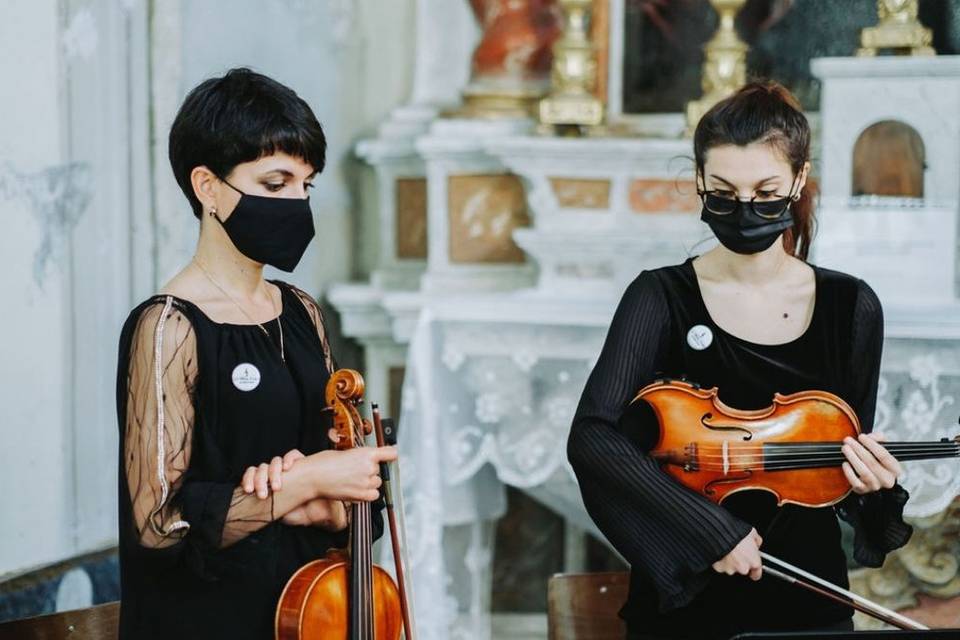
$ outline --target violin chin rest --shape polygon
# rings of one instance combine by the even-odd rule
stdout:
[[[649,451],[657,444],[660,434],[659,422],[651,405],[643,399],[638,399],[629,404],[621,416],[618,425],[619,430],[645,451]]]

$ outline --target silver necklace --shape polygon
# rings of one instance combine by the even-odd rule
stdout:
[[[235,298],[228,293],[210,274],[198,259],[194,258],[193,262],[197,265],[211,283],[233,303],[250,322],[258,326],[265,335],[272,341],[269,333],[261,323],[255,321],[238,302]],[[271,295],[271,301],[276,317],[276,321],[278,326],[280,341],[280,353],[282,362],[285,364],[285,354],[282,324],[280,320],[280,314]]]

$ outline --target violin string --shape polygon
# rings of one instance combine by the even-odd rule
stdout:
[[[828,456],[841,454],[841,447],[838,446],[818,451],[781,451],[773,447],[754,448],[745,452],[737,448],[731,447],[726,454],[720,453],[714,453],[717,449],[713,447],[700,447],[696,454],[697,458],[710,457],[719,458],[754,457],[758,456],[767,459],[785,458],[798,459],[805,456],[815,458],[819,456]],[[952,445],[947,447],[915,447],[906,449],[891,451],[895,456],[928,454],[960,455],[960,445]]]
[[[365,584],[365,597],[369,599],[365,608],[368,613],[372,608],[371,560],[370,553],[371,548],[370,515],[369,503],[365,503],[364,511],[364,531],[365,541],[364,552],[365,556],[364,560]],[[372,620],[369,614],[365,616],[365,622],[368,627],[368,637],[373,639]]]
[[[728,450],[727,454],[719,453],[713,453],[713,450],[703,449],[692,455],[701,458],[710,457],[720,459],[726,458],[731,459],[739,457],[760,457],[768,459],[791,459],[826,457],[842,454],[840,447],[829,451],[811,452],[782,452],[758,451],[742,452],[735,450]],[[899,457],[929,454],[934,455],[955,455],[960,454],[960,448],[944,448],[940,449],[928,448],[919,448],[895,452],[893,457]]]
[[[699,454],[691,459],[695,461],[704,461],[731,462],[747,460],[758,460],[772,462],[786,462],[809,461],[813,462],[821,460],[840,459],[847,459],[840,450],[834,452],[814,455],[774,456],[759,454],[743,454],[731,453],[725,456],[721,454]],[[960,455],[960,451],[928,451],[905,455],[901,454],[898,459],[903,460],[920,459],[924,457],[937,458],[955,457]]]
[[[365,633],[363,637],[372,639],[374,636],[372,616],[372,582],[371,578],[372,568],[372,545],[371,510],[369,502],[362,502],[360,507],[361,521],[361,535],[363,539],[362,547],[362,563],[360,568],[363,587],[363,624]],[[361,419],[354,422],[357,446],[362,447],[366,446],[363,430],[363,423]]]
[[[846,460],[846,458],[837,458],[830,460],[822,460],[811,462],[794,462],[788,461],[769,464],[765,464],[760,460],[754,465],[757,469],[770,471],[775,470],[800,469],[822,467],[832,467],[841,466]],[[724,465],[715,463],[697,464],[697,470],[711,470],[722,471],[725,469]],[[750,469],[751,465],[727,464],[725,470],[730,471],[746,470]]]
[[[772,456],[736,454],[726,456],[714,455],[701,455],[691,459],[691,462],[713,462],[719,464],[732,464],[740,462],[747,462],[756,461],[768,463],[789,463],[808,462],[813,463],[823,461],[848,459],[840,451],[832,454],[822,454],[815,456]],[[926,452],[909,455],[900,455],[896,459],[902,462],[918,460],[950,458],[960,456],[960,452]]]
[[[960,449],[960,444],[951,442],[949,443],[884,443],[884,447],[891,453],[905,451],[910,451],[918,449]],[[844,446],[842,442],[817,445],[789,444],[782,444],[770,443],[764,446],[774,451],[793,452],[812,452],[830,450]]]
[[[768,453],[755,449],[750,453],[740,453],[736,451],[728,451],[726,457],[722,454],[709,453],[710,449],[698,453],[696,458],[698,470],[741,470],[752,465],[768,470],[781,470],[831,466],[839,466],[847,460],[838,447],[834,446],[830,449],[809,454],[776,452]],[[933,443],[946,446],[921,446],[906,450],[896,452],[899,460],[944,458],[960,456],[960,445],[952,443]]]
[[[732,460],[757,458],[767,460],[807,460],[827,459],[835,457],[844,457],[841,450],[811,454],[794,454],[790,455],[778,454],[750,453],[738,453],[730,452],[726,455],[709,453],[700,453],[693,457],[699,459]],[[920,456],[945,457],[960,455],[960,450],[918,450],[916,451],[900,453],[894,457],[901,459],[907,459]]]
[[[731,453],[744,449],[753,450],[763,449],[765,455],[793,455],[810,453],[835,452],[842,447],[844,443],[833,443],[816,447],[795,447],[794,445],[769,443],[765,444],[739,446],[735,443],[728,448]],[[906,444],[902,446],[884,446],[890,453],[910,453],[920,451],[960,451],[960,444],[954,443],[918,443],[916,444]],[[717,449],[716,445],[710,446],[701,445],[698,449],[712,451]]]

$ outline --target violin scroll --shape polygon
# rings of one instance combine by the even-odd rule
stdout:
[[[369,432],[360,415],[357,406],[362,400],[365,389],[364,379],[357,371],[350,369],[339,369],[331,375],[325,389],[325,397],[327,406],[333,413],[333,430],[335,437],[331,437],[336,450],[347,450],[358,446],[362,446],[363,436]]]

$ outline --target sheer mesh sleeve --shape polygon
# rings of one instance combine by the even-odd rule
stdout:
[[[605,344],[586,385],[572,425],[567,448],[568,457],[578,479],[585,506],[600,529],[633,568],[647,576],[659,592],[661,612],[687,605],[710,579],[712,563],[723,557],[750,532],[750,525],[669,477],[626,431],[621,418],[638,389],[653,381],[670,339],[670,317],[662,289],[654,274],[643,273],[629,286],[613,318]]]
[[[130,344],[126,391],[127,395],[123,443],[124,471],[128,487],[132,518],[140,546],[151,550],[184,545],[203,555],[234,543],[283,515],[274,514],[273,494],[265,500],[244,492],[236,483],[211,481],[192,478],[189,469],[192,450],[194,446],[195,405],[198,364],[196,334],[189,318],[168,298],[145,308],[138,319]]]
[[[335,365],[329,344],[325,327],[325,323],[322,312],[315,299],[304,291],[292,285],[289,285],[291,289],[297,296],[303,304],[307,311],[316,329],[319,341],[323,351],[328,372],[332,373],[335,369]]]
[[[854,559],[863,566],[878,567],[882,565],[887,553],[906,544],[912,534],[912,527],[903,521],[903,509],[909,497],[909,493],[898,484],[893,487],[863,495],[852,493],[836,506],[838,514],[853,526],[855,532]],[[872,289],[861,280],[854,309],[850,366],[850,390],[848,400],[858,416],[863,432],[870,433],[874,423],[883,341],[883,315],[881,303]]]

